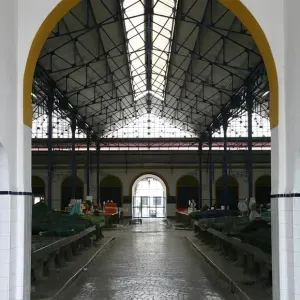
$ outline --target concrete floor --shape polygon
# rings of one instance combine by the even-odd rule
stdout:
[[[188,244],[184,237],[184,233],[167,229],[165,221],[158,219],[143,219],[143,225],[129,225],[125,231],[110,233],[116,236],[116,239],[108,250],[102,252],[85,273],[66,291],[60,295],[59,300],[126,300],[133,299],[140,300],[145,299],[154,300],[158,299],[173,300],[179,299],[198,300],[231,300],[235,298],[224,288],[220,287],[218,280],[213,272],[202,259],[198,253]]]

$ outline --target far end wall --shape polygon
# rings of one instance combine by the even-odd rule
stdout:
[[[101,176],[100,180],[104,178],[108,175],[116,176],[120,181],[122,186],[121,191],[121,201],[123,208],[124,216],[131,217],[131,191],[133,182],[140,176],[146,174],[154,174],[160,177],[167,185],[167,216],[174,217],[178,201],[178,194],[177,183],[181,177],[188,175],[193,176],[198,182],[198,173],[197,166],[180,166],[168,167],[164,166],[154,167],[133,167],[128,168],[120,167],[109,167],[101,166]],[[53,197],[52,204],[54,209],[61,209],[62,205],[62,183],[70,174],[70,168],[62,164],[57,166],[54,172],[53,193]],[[248,184],[246,170],[239,165],[231,166],[230,173],[238,183],[238,200],[245,199],[248,197]],[[202,190],[203,204],[209,205],[209,194],[208,175],[207,168],[202,170],[203,185]],[[268,165],[260,166],[254,166],[253,177],[254,186],[253,189],[253,195],[255,195],[255,183],[258,178],[265,175],[270,175],[270,169]],[[42,167],[41,165],[37,166],[33,165],[32,175],[41,178],[46,184],[47,180],[47,170],[46,166]],[[78,165],[77,175],[83,186],[83,198],[87,195],[85,170],[83,165]],[[95,166],[92,166],[90,177],[90,185],[91,195],[95,200],[97,195],[96,188],[96,171]],[[213,194],[214,203],[216,199],[216,182],[222,175],[221,165],[215,165],[214,173]],[[45,183],[45,197],[47,197],[47,187]]]

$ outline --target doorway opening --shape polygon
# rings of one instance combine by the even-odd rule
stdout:
[[[255,185],[255,194],[256,202],[259,204],[264,205],[270,203],[271,201],[270,194],[271,196],[271,176],[269,175],[263,175],[256,180]]]
[[[100,185],[100,195],[101,203],[109,201],[114,201],[112,202],[117,203],[118,207],[120,207],[122,203],[122,184],[121,180],[117,177],[112,175],[108,175],[101,180]]]
[[[132,190],[132,214],[133,218],[165,218],[166,214],[166,186],[162,180],[158,176],[150,174],[146,174],[138,178],[133,185]]]
[[[66,178],[65,178],[62,183],[61,186],[61,210],[65,210],[65,208],[69,205],[70,201],[73,197],[72,196],[72,177],[70,176]],[[75,198],[76,199],[80,199],[81,201],[84,197],[84,185],[83,181],[79,178],[77,177],[76,185]]]
[[[33,204],[35,204],[41,201],[45,200],[45,184],[42,178],[41,178],[37,176],[32,176],[32,188],[33,200]]]
[[[186,210],[189,206],[189,200],[193,200],[198,201],[198,197],[199,185],[197,180],[194,176],[190,175],[186,175],[182,177],[177,181],[177,208],[182,209],[180,208],[185,208]]]
[[[224,175],[217,180],[215,185],[216,187],[216,204],[217,208],[222,208],[220,207],[228,205],[229,209],[236,210],[239,200],[239,185],[236,179],[232,176],[227,176],[226,181],[226,186],[225,184],[225,180]]]

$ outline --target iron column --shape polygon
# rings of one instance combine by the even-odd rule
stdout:
[[[248,83],[247,88],[247,98],[246,98],[248,117],[248,159],[247,163],[248,181],[248,195],[249,199],[254,196],[253,195],[253,169],[252,148],[252,135],[253,137],[252,128],[252,119],[253,109],[252,88],[252,84]]]
[[[96,163],[97,181],[96,185],[97,191],[97,202],[99,206],[101,205],[100,200],[100,142],[101,141],[97,140],[96,145]]]
[[[76,136],[75,138],[76,128],[76,118],[74,114],[72,117],[71,123],[72,137],[72,199],[75,199],[76,197],[76,191],[77,175],[76,156],[75,146],[75,142]]]
[[[208,164],[209,170],[208,168],[209,174],[209,193],[210,207],[214,206],[213,205],[213,170],[212,153],[212,132],[210,129],[208,139],[209,150],[208,155]]]
[[[203,187],[202,178],[202,156],[203,150],[202,148],[203,144],[201,139],[200,138],[199,145],[199,198],[198,209],[202,208],[202,185]]]
[[[53,111],[54,101],[53,88],[49,86],[48,97],[47,105],[48,113],[48,154],[47,152],[48,158],[48,184],[47,197],[48,205],[51,209],[52,207],[52,192],[53,172],[53,121]]]
[[[86,164],[86,174],[87,190],[87,196],[90,196],[90,133],[88,133],[87,136],[87,154],[86,161],[87,159]]]
[[[228,120],[227,118],[223,120],[224,141],[223,162],[222,175],[223,179],[224,191],[224,201],[225,209],[227,209],[229,204],[228,201],[228,180],[227,175],[228,177],[227,155],[227,134],[228,124]]]

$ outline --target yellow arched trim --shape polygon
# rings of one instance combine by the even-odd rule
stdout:
[[[278,104],[279,98],[278,85],[278,80],[276,67],[273,55],[269,44],[265,34],[263,30],[257,21],[251,13],[246,7],[240,0],[219,0],[220,4],[221,3],[227,8],[242,22],[253,37],[263,58],[266,68],[269,82],[270,94],[270,125],[271,129],[278,126],[279,119]]]
[[[60,2],[52,11],[43,22],[35,36],[30,49],[25,69],[23,83],[23,123],[29,127],[33,126],[32,125],[32,109],[31,96],[32,88],[34,73],[38,58],[45,42],[52,30],[61,19],[75,6],[81,1],[79,0],[61,0]]]
[[[240,0],[218,0],[234,14],[235,14],[252,35],[262,55],[267,71],[270,89],[270,114],[271,128],[278,126],[278,81],[275,63],[270,46],[262,29],[254,17],[251,13]],[[51,31],[55,26],[68,12],[71,9],[81,1],[79,0],[62,0],[48,16],[41,25],[35,37],[31,46],[24,74],[23,99],[23,119],[24,124],[30,127],[32,126],[32,114],[31,95],[34,72],[36,64],[42,48]]]

